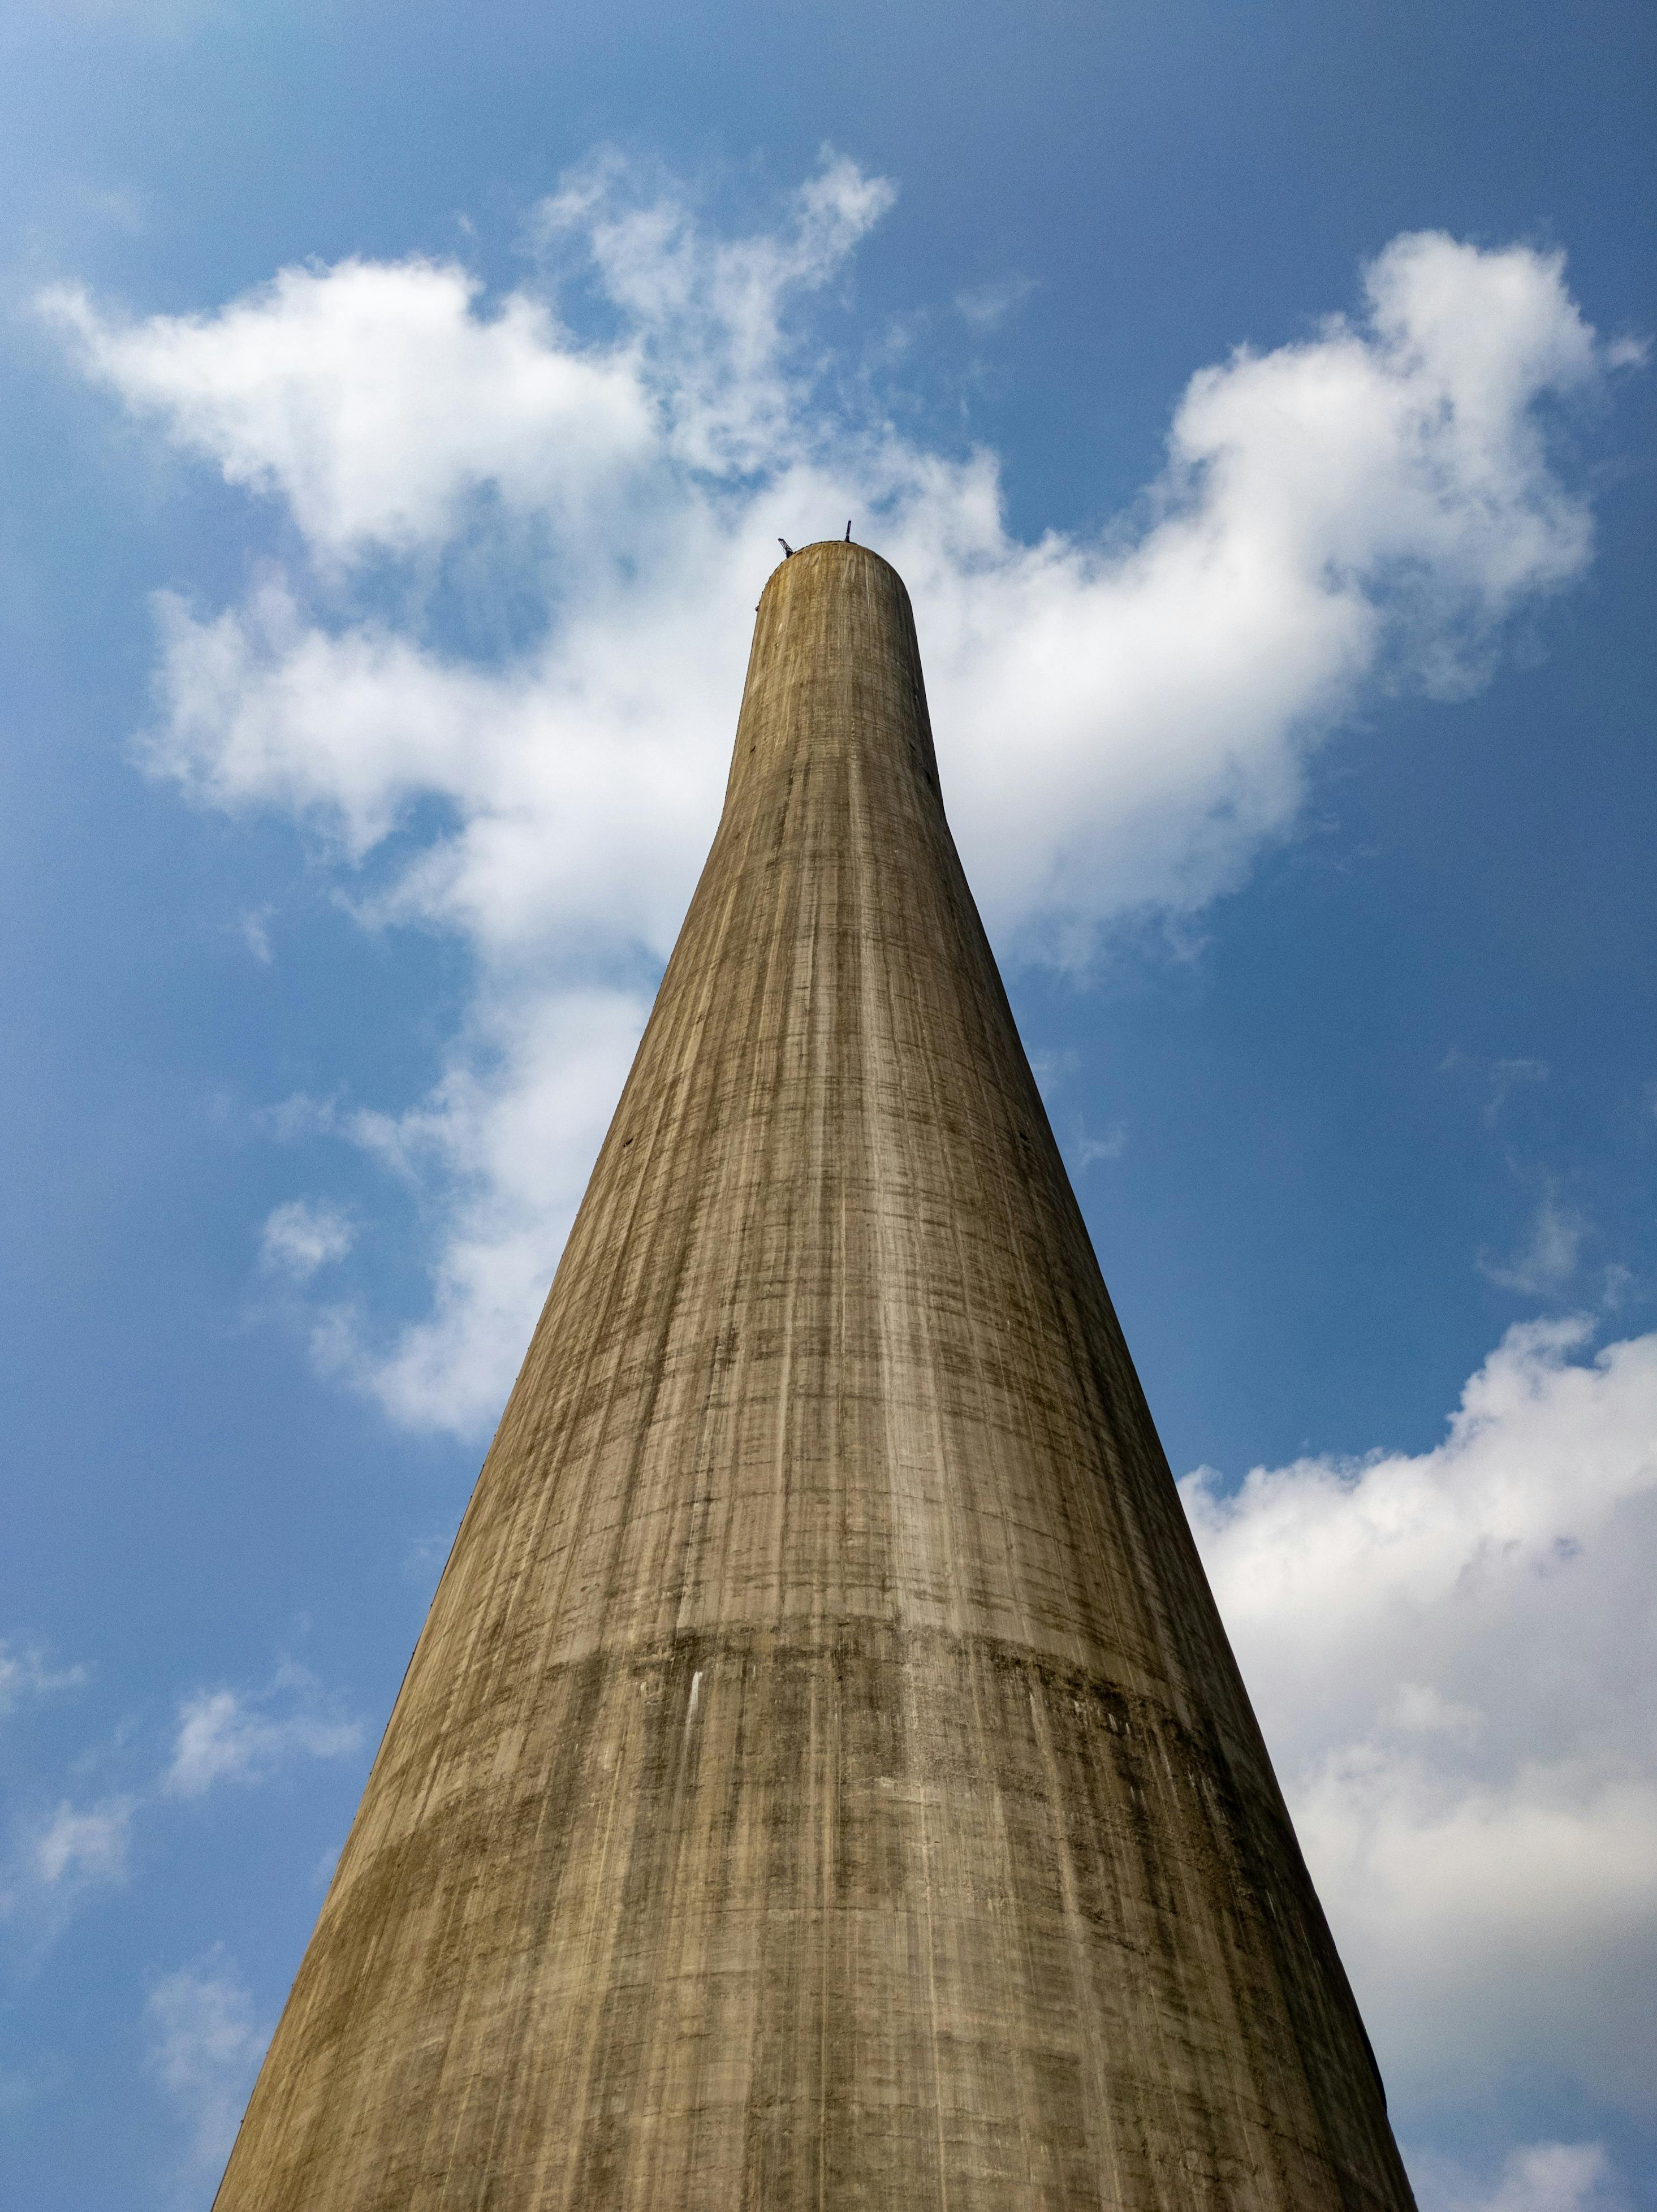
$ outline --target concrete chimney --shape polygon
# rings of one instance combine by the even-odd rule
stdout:
[[[1361,2212],[1411,2206],[1365,2034],[1288,1820],[945,821],[909,597],[892,568],[864,547],[830,540],[781,562],[763,594],[723,817],[540,1322],[466,1516],[216,2200],[228,2212]]]

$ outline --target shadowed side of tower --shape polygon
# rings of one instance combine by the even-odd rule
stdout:
[[[218,2197],[218,2212],[667,2212],[936,2207],[942,2212],[1250,2212],[1410,2205],[1362,2027],[1312,1890],[944,822],[908,598],[893,570],[863,548],[829,542],[787,560],[764,593],[722,822],[540,1322],[450,1559]]]

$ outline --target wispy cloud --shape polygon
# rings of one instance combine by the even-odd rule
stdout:
[[[965,321],[976,331],[987,332],[999,326],[1029,295],[1035,288],[1033,280],[1017,274],[986,281],[956,294],[955,308]]]
[[[1490,1094],[1486,1109],[1486,1121],[1494,1125],[1513,1091],[1521,1085],[1532,1085],[1546,1082],[1550,1073],[1546,1063],[1536,1058],[1522,1057],[1499,1058],[1489,1063]]]
[[[198,1797],[223,1781],[247,1784],[264,1781],[294,1757],[334,1758],[354,1754],[363,1741],[361,1723],[331,1711],[321,1700],[314,1680],[299,1669],[285,1667],[270,1690],[252,1695],[229,1688],[198,1692],[180,1705],[172,1759],[163,1779],[163,1790],[175,1796]]]
[[[62,1668],[51,1666],[37,1646],[21,1647],[0,1639],[0,1716],[33,1699],[48,1698],[81,1686],[87,1680],[87,1668],[78,1664]]]
[[[139,1799],[132,1793],[108,1793],[91,1803],[77,1803],[67,1797],[15,1810],[9,1817],[9,1844],[0,1856],[0,1922],[6,1924],[8,1943],[35,1954],[51,1942],[85,1897],[126,1880],[131,1820]],[[0,1716],[82,1686],[89,1676],[84,1665],[54,1666],[38,1647],[0,1641]],[[9,1778],[15,1794],[18,1779],[15,1770]]]
[[[269,1684],[253,1692],[225,1686],[196,1692],[180,1700],[163,1759],[156,1765],[153,1741],[145,1757],[129,1744],[121,1754],[130,1773],[128,1786],[88,1801],[45,1792],[12,1816],[9,1846],[0,1859],[0,1923],[5,1923],[8,1942],[27,1960],[38,1960],[89,1900],[129,1880],[134,1837],[164,1802],[200,1800],[221,1784],[253,1785],[269,1780],[295,1759],[347,1758],[361,1749],[362,1724],[343,1710],[305,1670],[284,1661]],[[107,1744],[99,1756],[107,1761],[118,1749]]]
[[[1527,1238],[1520,1249],[1505,1261],[1481,1254],[1477,1263],[1481,1273],[1499,1287],[1528,1297],[1557,1295],[1575,1275],[1584,1242],[1592,1226],[1582,1212],[1562,1200],[1552,1185],[1544,1189],[1538,1203]]]
[[[1127,1141],[1127,1126],[1118,1120],[1100,1132],[1090,1133],[1082,1127],[1065,1146],[1066,1152],[1078,1170],[1083,1170],[1094,1164],[1119,1158],[1125,1149]]]
[[[272,910],[268,905],[247,912],[241,916],[239,927],[243,941],[251,955],[261,966],[271,965],[274,956],[270,925]]]
[[[325,1200],[300,1198],[277,1206],[265,1220],[261,1236],[260,1261],[265,1270],[299,1284],[308,1280],[320,1267],[344,1258],[356,1241],[356,1225],[343,1208]]]
[[[67,1801],[15,1822],[11,1846],[0,1867],[0,1922],[6,1924],[8,1945],[27,1960],[38,1960],[84,1905],[99,1893],[122,1886],[128,1877],[131,1825],[139,1801],[134,1795],[110,1795],[88,1805]]]
[[[32,1839],[29,1856],[40,1882],[48,1889],[59,1890],[100,1882],[116,1882],[125,1880],[133,1800],[125,1797],[107,1800],[88,1808],[78,1809],[66,1802],[60,1805]]]
[[[1514,1091],[1548,1082],[1551,1072],[1546,1062],[1535,1057],[1514,1056],[1483,1060],[1453,1047],[1441,1063],[1441,1073],[1470,1076],[1487,1090],[1484,1115],[1486,1124],[1494,1127]]]

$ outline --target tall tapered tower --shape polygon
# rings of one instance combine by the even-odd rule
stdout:
[[[1404,2212],[1411,2202],[1362,2027],[1308,1878],[945,823],[908,597],[894,570],[863,548],[826,542],[783,562],[763,595],[722,821],[556,1280],[450,1559],[221,2189],[218,2212]]]

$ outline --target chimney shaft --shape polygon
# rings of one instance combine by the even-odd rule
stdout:
[[[762,599],[722,821],[540,1322],[466,1516],[217,2199],[219,2212],[851,2212],[1404,2211],[1411,2203],[1362,2025],[1306,1872],[945,823],[909,600],[896,572],[866,548],[832,540],[780,563]]]

